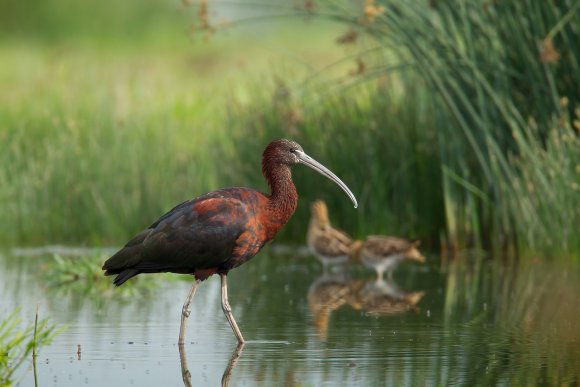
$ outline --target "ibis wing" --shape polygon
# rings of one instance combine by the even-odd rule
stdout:
[[[163,215],[158,219],[151,225],[150,225],[148,229],[153,229],[160,223],[180,210],[192,204],[197,199],[191,199],[193,200],[188,200],[181,203],[177,205]]]
[[[206,198],[185,206],[180,207],[156,225],[153,231],[144,241],[144,254],[142,265],[162,265],[172,269],[199,269],[219,267],[231,259],[238,237],[244,232],[249,216],[248,209],[244,203],[234,198]]]
[[[160,272],[164,271],[181,272],[191,272],[196,269],[218,268],[231,259],[238,237],[244,232],[246,224],[253,214],[246,204],[234,197],[210,197],[206,196],[182,203],[164,215],[148,229],[143,231],[127,243],[125,247],[107,261],[104,268],[110,271],[127,268],[133,268],[141,272]]]

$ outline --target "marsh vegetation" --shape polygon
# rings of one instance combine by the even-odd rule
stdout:
[[[580,380],[579,337],[575,329],[580,233],[580,3],[566,0],[509,2],[460,0],[336,2],[332,1],[256,2],[198,1],[168,4],[160,1],[79,3],[71,0],[0,4],[0,244],[9,252],[0,256],[0,359],[2,383],[30,379],[31,342],[45,349],[40,378],[54,377],[75,355],[79,342],[86,350],[72,367],[97,384],[103,369],[112,364],[127,383],[144,380],[143,370],[119,359],[142,361],[155,378],[157,366],[177,367],[177,350],[163,343],[173,342],[179,306],[165,292],[184,294],[189,283],[169,275],[149,276],[116,290],[99,273],[109,246],[117,246],[179,202],[220,187],[241,185],[266,190],[259,168],[262,148],[274,137],[294,138],[354,189],[361,207],[355,212],[339,191],[298,168],[293,175],[300,195],[298,211],[276,240],[287,244],[290,256],[279,257],[270,249],[232,276],[234,313],[250,337],[264,341],[262,349],[245,348],[236,369],[240,381],[308,383],[354,381],[448,384],[539,384],[572,385]],[[352,267],[351,278],[331,279],[332,289],[348,296],[309,310],[308,292],[324,282],[312,257],[296,253],[304,242],[310,202],[320,197],[328,203],[333,223],[358,238],[371,234],[389,234],[420,239],[430,258],[425,268],[405,268],[395,276],[399,289],[423,295],[402,314],[386,316],[363,310],[368,273]],[[198,338],[186,356],[194,378],[218,380],[231,354],[222,325],[212,283],[196,303],[203,312],[193,320],[192,335]],[[94,246],[98,249],[74,254],[13,254],[12,246],[40,246],[50,244]],[[37,302],[45,319],[32,329]],[[53,325],[71,327],[55,337]],[[87,382],[70,373],[70,384]],[[175,368],[174,381],[181,382],[180,372]],[[225,347],[216,350],[212,337]]]
[[[180,29],[168,25],[167,10],[145,30],[134,47],[131,33],[113,37],[115,30],[139,30],[141,12],[162,6],[153,2],[129,18],[123,5],[103,4],[119,17],[127,15],[126,26],[113,23],[111,32],[96,35],[92,25],[55,27],[39,37],[36,24],[23,26],[28,34],[3,38],[2,139],[5,146],[0,174],[4,241],[40,244],[55,240],[73,243],[117,243],[178,201],[223,185],[263,185],[258,169],[261,148],[273,137],[293,137],[332,166],[353,186],[359,187],[361,210],[351,215],[335,193],[326,193],[338,217],[355,234],[374,232],[409,234],[427,241],[432,248],[482,247],[499,251],[544,251],[549,255],[577,256],[579,220],[579,85],[578,5],[562,1],[553,3],[483,4],[476,2],[437,1],[430,5],[404,2],[344,6],[321,0],[313,8],[275,3],[259,12],[256,5],[239,4],[245,12],[231,14],[226,4],[199,13],[210,4],[203,2],[173,10],[177,21],[190,17],[195,28],[191,44]],[[247,19],[276,20],[276,14],[292,20],[279,29],[280,40],[266,40],[266,44],[286,44],[277,62],[256,44],[240,48],[235,40],[249,36]],[[320,195],[308,174],[296,173],[301,193],[306,202]],[[284,51],[308,52],[316,47],[319,51],[301,58],[314,64],[311,71],[284,56]],[[281,237],[286,240],[298,240],[301,222],[294,222]],[[78,15],[63,13],[63,21],[87,15],[89,8],[80,7]],[[308,213],[305,205],[297,214],[303,222]],[[75,30],[74,40],[66,33]],[[228,23],[218,22],[229,15]]]

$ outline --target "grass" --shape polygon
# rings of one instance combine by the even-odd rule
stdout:
[[[39,271],[42,280],[51,291],[72,294],[76,298],[96,300],[100,303],[113,297],[119,301],[126,301],[151,294],[153,290],[158,288],[158,283],[153,279],[146,281],[132,280],[131,286],[113,287],[111,277],[104,277],[101,268],[102,264],[108,255],[97,254],[93,256],[76,256],[64,257],[54,253],[52,259],[45,263]]]
[[[482,4],[476,1],[449,0],[428,4],[396,1],[366,2],[366,7],[345,7],[333,2],[318,2],[315,10],[307,11],[315,18],[334,20],[344,25],[362,42],[355,51],[360,71],[345,77],[315,82],[313,87],[293,101],[288,98],[267,111],[249,112],[241,126],[252,126],[261,138],[290,133],[310,144],[324,144],[335,169],[354,172],[350,177],[351,186],[360,187],[363,225],[350,228],[366,234],[368,229],[406,234],[417,230],[421,238],[433,241],[439,234],[442,246],[453,250],[471,246],[506,252],[542,251],[547,255],[559,255],[572,260],[580,247],[577,233],[572,232],[580,227],[580,208],[578,199],[579,163],[580,97],[578,93],[580,53],[577,16],[580,6],[561,2],[536,4],[532,2]],[[333,211],[344,226],[352,218],[347,207],[336,204]],[[245,113],[236,111],[234,123]]]
[[[307,203],[318,198],[324,199],[329,205],[331,219],[337,226],[353,234],[362,235],[373,233],[397,234],[409,237],[422,237],[425,244],[434,248],[437,242],[432,236],[436,235],[443,219],[441,194],[432,188],[440,179],[437,150],[431,146],[435,134],[425,135],[423,128],[429,124],[424,116],[416,116],[416,109],[428,111],[434,108],[423,97],[421,90],[408,90],[408,94],[400,95],[387,88],[383,89],[376,85],[363,85],[357,89],[315,103],[297,104],[290,88],[288,100],[261,104],[254,110],[245,108],[234,111],[230,117],[232,126],[239,122],[258,135],[252,139],[244,138],[246,145],[241,158],[251,160],[237,175],[256,186],[265,184],[251,171],[251,166],[259,162],[260,149],[264,138],[289,137],[295,138],[309,154],[329,167],[353,190],[359,202],[359,209],[353,210],[344,194],[332,184],[306,168],[295,168],[294,172],[301,200]],[[287,225],[282,235],[299,240],[303,238],[305,222],[294,221]],[[303,205],[297,209],[297,218],[304,219],[309,218],[309,206]]]
[[[470,189],[464,184],[447,185],[444,196],[451,205],[449,212],[474,238],[485,238],[497,247],[508,245],[534,249],[578,250],[579,240],[566,231],[578,227],[580,219],[573,182],[577,180],[578,141],[577,130],[572,127],[580,100],[579,90],[571,85],[579,81],[570,78],[570,74],[578,74],[580,48],[577,44],[577,24],[571,17],[580,10],[577,5],[522,2],[515,4],[503,3],[488,7],[474,1],[441,1],[433,9],[388,3],[384,13],[377,20],[376,26],[369,26],[370,33],[381,39],[386,37],[387,29],[402,42],[405,52],[419,68],[419,74],[434,90],[433,97],[442,100],[446,106],[446,113],[433,125],[451,143],[440,146],[443,165],[477,190]],[[567,145],[556,148],[553,142],[566,137]],[[534,186],[535,192],[524,192],[522,186]],[[550,210],[545,209],[545,198],[549,198]],[[525,25],[534,26],[531,31]],[[448,237],[455,238],[450,231]]]
[[[262,48],[248,49],[243,54],[236,48],[237,40],[225,39],[215,41],[213,46],[206,44],[185,47],[179,52],[153,45],[147,49],[88,48],[14,43],[3,42],[4,60],[0,70],[0,138],[6,147],[0,158],[0,214],[6,221],[0,226],[3,243],[42,244],[57,240],[64,243],[119,243],[152,222],[175,204],[213,189],[234,184],[223,177],[234,162],[236,145],[222,119],[227,99],[244,101],[248,92],[243,83],[235,81],[267,68],[269,60]],[[257,70],[240,62],[255,53],[261,59],[255,63]],[[254,169],[259,176],[259,163]]]
[[[209,106],[190,96],[177,99],[174,94],[180,85],[177,79],[153,78],[145,82],[132,60],[110,63],[111,67],[105,69],[89,62],[93,59],[74,56],[47,64],[48,58],[38,58],[47,65],[36,79],[20,90],[19,102],[3,104],[3,140],[9,150],[3,154],[2,195],[7,218],[17,220],[10,225],[12,235],[35,243],[33,234],[47,240],[61,240],[71,242],[84,235],[87,241],[101,239],[102,235],[119,233],[136,226],[134,222],[148,224],[153,218],[142,213],[142,208],[149,208],[158,213],[164,212],[159,196],[178,201],[188,192],[166,192],[165,188],[172,184],[187,186],[187,180],[196,181],[202,191],[213,183],[204,163],[208,159],[202,150],[206,148],[208,127],[191,131],[189,120],[192,115],[204,115],[203,108]],[[186,170],[182,178],[163,173],[168,169]],[[174,111],[174,121],[167,126],[165,115],[166,110]],[[21,103],[32,97],[36,103],[32,105]],[[117,176],[114,182],[108,179],[112,174]],[[191,140],[187,142],[179,140],[186,137]],[[195,174],[194,180],[188,173]]]
[[[75,15],[64,13],[62,26],[54,27],[59,13],[49,14],[46,38],[32,25],[23,25],[22,37],[3,39],[3,63],[0,67],[0,138],[7,147],[0,155],[0,217],[9,220],[0,224],[1,237],[10,243],[39,244],[57,240],[72,243],[120,243],[182,200],[222,186],[243,185],[266,189],[258,168],[262,147],[274,137],[295,137],[311,155],[331,168],[353,189],[361,205],[355,213],[341,192],[310,171],[296,169],[295,176],[303,204],[279,239],[303,241],[309,201],[320,197],[328,201],[334,223],[353,234],[385,233],[421,238],[430,249],[440,245],[451,250],[472,246],[507,252],[541,252],[574,260],[580,248],[580,208],[578,204],[580,99],[577,88],[580,58],[577,18],[578,6],[562,2],[537,4],[532,2],[482,4],[476,1],[448,0],[422,4],[389,0],[365,7],[320,1],[315,8],[245,5],[245,19],[233,20],[235,28],[194,35],[195,44],[187,46],[184,32],[168,25],[188,14],[196,28],[219,25],[219,3],[211,5],[209,20],[192,8],[180,8],[179,17],[162,14],[147,32],[135,16],[120,9],[117,15],[125,15],[129,34],[122,35],[120,25],[113,22],[111,31],[96,39],[93,27],[68,20]],[[249,35],[264,35],[263,23],[291,18],[304,19],[271,36],[269,53],[247,44]],[[340,48],[332,42],[347,29],[354,43]],[[290,46],[316,65],[312,69],[292,56]],[[65,38],[77,30],[80,40]],[[309,45],[295,43],[308,35]],[[139,45],[129,48],[137,33]],[[323,20],[335,23],[320,29]],[[198,40],[213,36],[201,46]],[[243,26],[258,25],[254,32]],[[102,7],[126,7],[105,3]],[[4,30],[14,31],[12,22]]]
[[[60,331],[50,324],[46,318],[38,322],[38,310],[37,312],[34,324],[23,326],[21,317],[19,317],[19,310],[15,310],[0,320],[0,385],[5,386],[10,386],[15,382],[14,378],[14,374],[17,369],[22,366],[28,357],[32,355],[32,361],[35,368],[35,359],[38,349],[49,344]]]

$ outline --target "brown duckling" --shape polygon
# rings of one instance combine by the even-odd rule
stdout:
[[[382,280],[384,271],[386,272],[391,279],[393,270],[404,260],[410,260],[420,262],[425,262],[425,257],[419,252],[418,247],[420,242],[417,240],[410,241],[405,239],[391,236],[371,235],[366,238],[362,243],[355,245],[356,251],[352,254],[361,261],[366,266],[372,268],[377,272],[378,280]]]
[[[311,204],[311,217],[307,235],[307,244],[313,254],[321,261],[324,266],[336,264],[342,264],[347,262],[351,254],[354,241],[344,232],[333,228],[329,220],[327,207],[324,201],[318,200]]]

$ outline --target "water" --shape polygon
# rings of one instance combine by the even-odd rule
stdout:
[[[168,386],[228,384],[232,386],[281,385],[315,386],[358,385],[428,386],[435,385],[578,385],[580,381],[580,338],[578,298],[580,287],[578,269],[538,263],[515,267],[467,255],[462,257],[459,264],[441,265],[438,257],[430,256],[426,265],[404,264],[398,268],[391,280],[376,282],[372,271],[359,267],[324,274],[313,257],[291,254],[280,256],[267,249],[249,263],[235,270],[228,276],[229,298],[236,319],[248,343],[240,349],[221,310],[219,278],[214,276],[201,285],[194,299],[183,354],[177,345],[181,307],[192,282],[185,277],[170,275],[141,276],[139,283],[154,282],[153,290],[146,296],[120,297],[121,288],[91,286],[54,288],[44,273],[49,257],[5,254],[0,259],[0,318],[20,305],[22,316],[31,323],[38,303],[41,317],[47,317],[58,326],[66,325],[66,329],[48,346],[41,348],[37,361],[39,386]],[[34,386],[32,367],[29,362],[16,372],[17,385]]]

